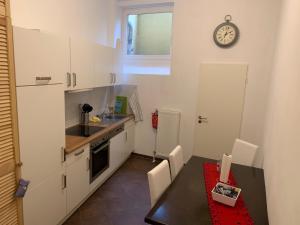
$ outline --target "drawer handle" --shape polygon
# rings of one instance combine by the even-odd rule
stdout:
[[[84,149],[83,149],[79,152],[77,152],[73,155],[77,156],[82,155],[80,154],[84,153]]]
[[[37,81],[49,81],[53,78],[51,76],[47,77],[38,77],[37,75],[36,80]]]

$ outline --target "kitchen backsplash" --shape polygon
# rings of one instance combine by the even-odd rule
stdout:
[[[107,104],[111,102],[111,95],[112,91],[110,87],[103,87],[101,88],[96,88],[91,91],[80,92],[76,93],[65,93],[65,124],[66,128],[73,126],[79,123],[80,121],[80,115],[79,104],[83,104],[86,103],[90,104],[93,108],[93,110],[90,114],[90,116],[100,114],[104,111]]]

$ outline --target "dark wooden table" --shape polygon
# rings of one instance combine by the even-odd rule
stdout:
[[[184,167],[174,181],[151,210],[145,218],[145,222],[154,225],[207,225],[212,224],[211,222],[206,193],[203,172],[203,162],[215,162],[212,160],[193,156]],[[263,170],[255,168],[233,164],[231,168],[238,186],[242,189],[242,195],[251,217],[257,225],[268,225],[268,219],[266,201],[264,178]]]

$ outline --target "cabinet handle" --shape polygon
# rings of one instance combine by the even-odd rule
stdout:
[[[90,162],[89,158],[86,159],[87,165],[87,171],[91,170],[90,169]]]
[[[64,173],[62,176],[62,190],[64,190],[67,186],[66,176]]]
[[[61,147],[61,162],[64,163],[66,159],[65,156],[65,151],[64,147]]]
[[[82,155],[80,154],[84,153],[84,149],[83,149],[79,152],[77,152],[73,155],[77,156]]]
[[[114,74],[112,73],[110,73],[110,83],[113,84],[114,80]]]
[[[76,73],[72,73],[73,77],[73,87],[77,86],[77,74]]]
[[[106,147],[110,145],[109,141],[107,144],[106,142],[106,144],[101,146],[100,148],[95,151],[92,151],[92,154],[97,154],[102,150],[106,148]]]
[[[51,76],[45,77],[41,77],[37,76],[36,79],[36,81],[49,81],[53,78]]]
[[[67,75],[67,87],[71,87],[71,73],[68,72]]]
[[[127,131],[126,130],[125,135],[125,139],[127,143],[128,137]]]

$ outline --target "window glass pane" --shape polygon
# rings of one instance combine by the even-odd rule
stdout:
[[[128,33],[127,42],[127,55],[170,55],[170,51],[172,30],[172,13],[168,12],[169,13],[154,13],[148,14],[128,15],[128,22],[127,35]]]

